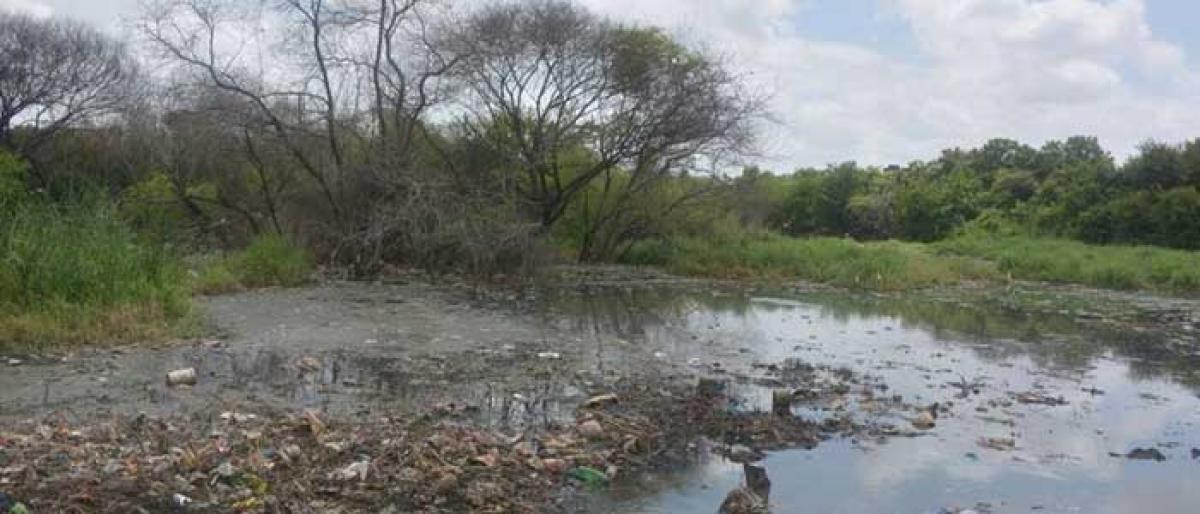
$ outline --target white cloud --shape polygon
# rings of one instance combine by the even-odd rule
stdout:
[[[807,16],[819,23],[825,9],[836,8],[836,1],[794,0],[577,0],[604,15],[668,27],[688,41],[730,56],[733,63],[749,74],[754,85],[771,93],[773,113],[780,123],[766,127],[763,148],[768,166],[780,171],[850,159],[875,165],[934,158],[943,147],[976,145],[991,137],[1010,137],[1031,143],[1078,134],[1096,135],[1117,155],[1126,154],[1144,139],[1180,140],[1200,136],[1194,120],[1200,119],[1200,70],[1189,68],[1183,49],[1155,37],[1146,17],[1147,0],[878,0],[877,18],[904,22],[910,29],[918,55],[896,57],[904,51],[879,52],[871,47],[872,34],[848,34],[840,42],[812,40],[797,31],[794,21]],[[64,11],[108,28],[116,14],[131,15],[136,0],[0,0],[0,8],[45,15]]]
[[[53,13],[53,9],[41,1],[37,0],[0,0],[0,11],[4,11],[28,14],[39,17],[50,17]]]
[[[802,0],[769,0],[757,3],[735,0],[584,0],[586,4],[604,14],[623,19],[635,19],[671,28],[690,39],[733,54],[736,62],[773,93],[773,111],[783,123],[770,129],[765,146],[771,166],[778,170],[850,159],[877,165],[932,158],[944,147],[976,145],[991,137],[1011,137],[1031,143],[1078,134],[1097,135],[1116,154],[1126,154],[1145,138],[1179,140],[1200,135],[1191,121],[1200,115],[1200,75],[1186,66],[1182,49],[1154,37],[1146,18],[1144,0],[880,0],[881,11],[901,18],[911,29],[921,55],[904,60],[856,44],[809,40],[792,30],[789,16],[820,16],[820,10]]]

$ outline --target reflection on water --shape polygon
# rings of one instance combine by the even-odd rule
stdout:
[[[942,303],[906,302],[828,293],[785,299],[729,294],[683,294],[661,291],[618,291],[608,295],[565,295],[551,301],[553,317],[578,329],[637,340],[672,360],[727,361],[730,366],[798,357],[815,364],[841,366],[884,379],[891,391],[914,403],[952,402],[951,412],[928,437],[829,442],[814,451],[779,452],[766,461],[774,484],[772,502],[776,512],[919,513],[978,506],[993,512],[1200,512],[1200,488],[1194,487],[1200,466],[1191,449],[1200,447],[1200,402],[1194,389],[1200,364],[1195,337],[1091,328],[1084,330],[1070,318],[993,312]],[[599,510],[638,512],[712,512],[741,477],[740,468],[716,460],[682,474],[664,475],[646,483],[619,488]],[[1165,462],[1133,461],[1119,457],[1134,448],[1156,448],[1168,457]],[[1065,405],[1025,404],[1015,400],[1017,392],[1065,400]],[[1014,440],[1016,448],[1007,452],[983,447],[978,442],[985,437]],[[965,391],[953,383],[979,383],[978,392]]]
[[[776,512],[921,513],[986,502],[994,512],[1200,513],[1199,461],[1191,456],[1200,446],[1200,355],[1195,335],[1082,328],[1072,318],[1033,316],[939,302],[907,301],[834,293],[784,297],[705,290],[607,288],[546,294],[539,310],[543,324],[503,311],[388,302],[393,290],[376,290],[379,301],[346,302],[340,289],[316,291],[314,299],[251,296],[227,310],[253,312],[237,339],[219,347],[174,347],[83,359],[67,364],[23,367],[0,378],[0,419],[49,409],[91,416],[96,406],[117,411],[183,412],[216,408],[261,413],[268,409],[318,408],[339,415],[421,412],[447,402],[471,408],[476,418],[512,426],[571,416],[583,393],[570,385],[575,379],[619,376],[652,359],[678,364],[718,362],[731,372],[794,358],[830,368],[846,367],[884,382],[908,404],[953,403],[928,437],[826,442],[813,451],[779,452],[768,457]],[[680,474],[667,474],[614,490],[597,512],[713,512],[740,477],[740,469],[717,459]],[[202,379],[193,389],[167,388],[161,383],[164,370],[195,366]],[[1134,448],[1156,448],[1168,458],[1164,463],[1118,459]],[[1024,404],[1016,401],[1018,392],[1062,400],[1064,405]],[[980,447],[980,437],[1013,440],[1016,449],[1002,451]],[[769,394],[737,387],[761,408]],[[562,357],[545,363],[535,356],[548,349]],[[355,284],[345,294],[360,294]]]

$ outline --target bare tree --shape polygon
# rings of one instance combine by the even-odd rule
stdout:
[[[0,145],[24,153],[42,144],[61,128],[114,110],[125,97],[136,69],[124,46],[96,30],[76,22],[59,19],[44,20],[0,11]]]
[[[573,3],[557,0],[536,0],[531,2],[490,5],[473,15],[443,43],[465,57],[454,74],[468,92],[462,124],[478,138],[502,150],[520,173],[519,192],[545,229],[553,225],[583,190],[602,178],[606,192],[602,198],[615,204],[601,207],[597,223],[604,224],[634,193],[644,190],[666,174],[686,170],[713,159],[748,152],[752,141],[751,125],[763,104],[745,93],[739,78],[725,69],[717,60],[681,45],[657,30],[625,27],[600,18]],[[628,194],[609,194],[618,181]],[[626,173],[628,180],[615,181],[614,173]]]
[[[167,58],[180,66],[183,71],[194,73],[200,85],[242,98],[252,106],[256,113],[304,172],[311,178],[336,219],[341,213],[334,182],[340,170],[341,158],[338,147],[336,111],[329,96],[311,91],[303,77],[287,83],[269,83],[260,77],[267,71],[250,69],[244,62],[248,45],[266,45],[264,42],[235,39],[254,32],[247,28],[230,31],[226,24],[249,15],[234,2],[215,0],[163,0],[147,6],[146,14],[139,25],[143,35]],[[322,131],[313,127],[306,108],[307,104],[318,104],[324,131],[325,147],[311,145],[312,134]],[[313,36],[319,48],[322,35],[319,31]],[[316,23],[321,26],[320,9],[316,8]],[[282,75],[285,70],[270,70]]]
[[[379,0],[373,11],[365,8],[363,18],[376,27],[373,54],[366,65],[370,78],[376,122],[380,138],[390,154],[407,155],[412,146],[415,135],[424,128],[421,120],[425,112],[442,100],[441,80],[461,59],[460,55],[444,53],[431,41],[430,24],[420,9],[423,0]]]
[[[150,6],[140,25],[142,32],[168,61],[193,74],[198,86],[213,88],[246,100],[273,138],[316,185],[339,226],[356,223],[345,195],[364,181],[386,175],[393,178],[410,166],[408,156],[414,136],[422,129],[421,116],[440,99],[437,80],[457,61],[433,50],[428,41],[425,0],[285,0],[261,5],[261,11],[235,0],[158,0]],[[257,138],[249,137],[245,149],[253,160]],[[267,40],[261,34],[283,34],[279,39]],[[257,53],[264,56],[256,62],[248,56]],[[377,177],[363,177],[365,171]]]

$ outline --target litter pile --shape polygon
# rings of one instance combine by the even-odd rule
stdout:
[[[627,378],[593,392],[593,396],[579,405],[574,420],[552,421],[513,434],[472,420],[461,407],[442,408],[418,417],[396,419],[383,417],[351,422],[329,419],[314,410],[284,415],[226,412],[204,417],[119,417],[88,426],[70,426],[60,421],[28,422],[0,435],[0,491],[12,505],[19,499],[30,512],[476,512],[540,512],[566,510],[572,492],[602,487],[614,480],[636,479],[638,472],[682,465],[713,448],[752,447],[756,451],[789,446],[814,446],[831,432],[853,430],[851,423],[814,423],[795,416],[730,409],[728,399],[685,378]]]

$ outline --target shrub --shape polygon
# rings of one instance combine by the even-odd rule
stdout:
[[[230,259],[213,256],[192,258],[191,288],[194,293],[205,295],[213,295],[231,293],[242,289],[243,287],[238,277],[230,267]]]
[[[308,252],[284,237],[272,234],[257,237],[245,249],[218,257],[214,255],[194,257],[191,263],[191,289],[194,293],[208,295],[229,293],[244,289],[273,286],[292,287],[301,285],[309,281],[314,269],[313,262]]]
[[[234,257],[230,262],[233,272],[244,287],[283,286],[287,287],[301,285],[309,280],[313,267],[310,257],[305,250],[293,244],[282,236],[274,235],[267,235],[256,238],[249,246]]]
[[[190,310],[182,265],[177,258],[163,247],[143,243],[122,223],[111,205],[90,203],[54,207],[30,200],[7,207],[6,217],[0,221],[0,346],[6,342],[22,345],[132,340],[166,335]]]

